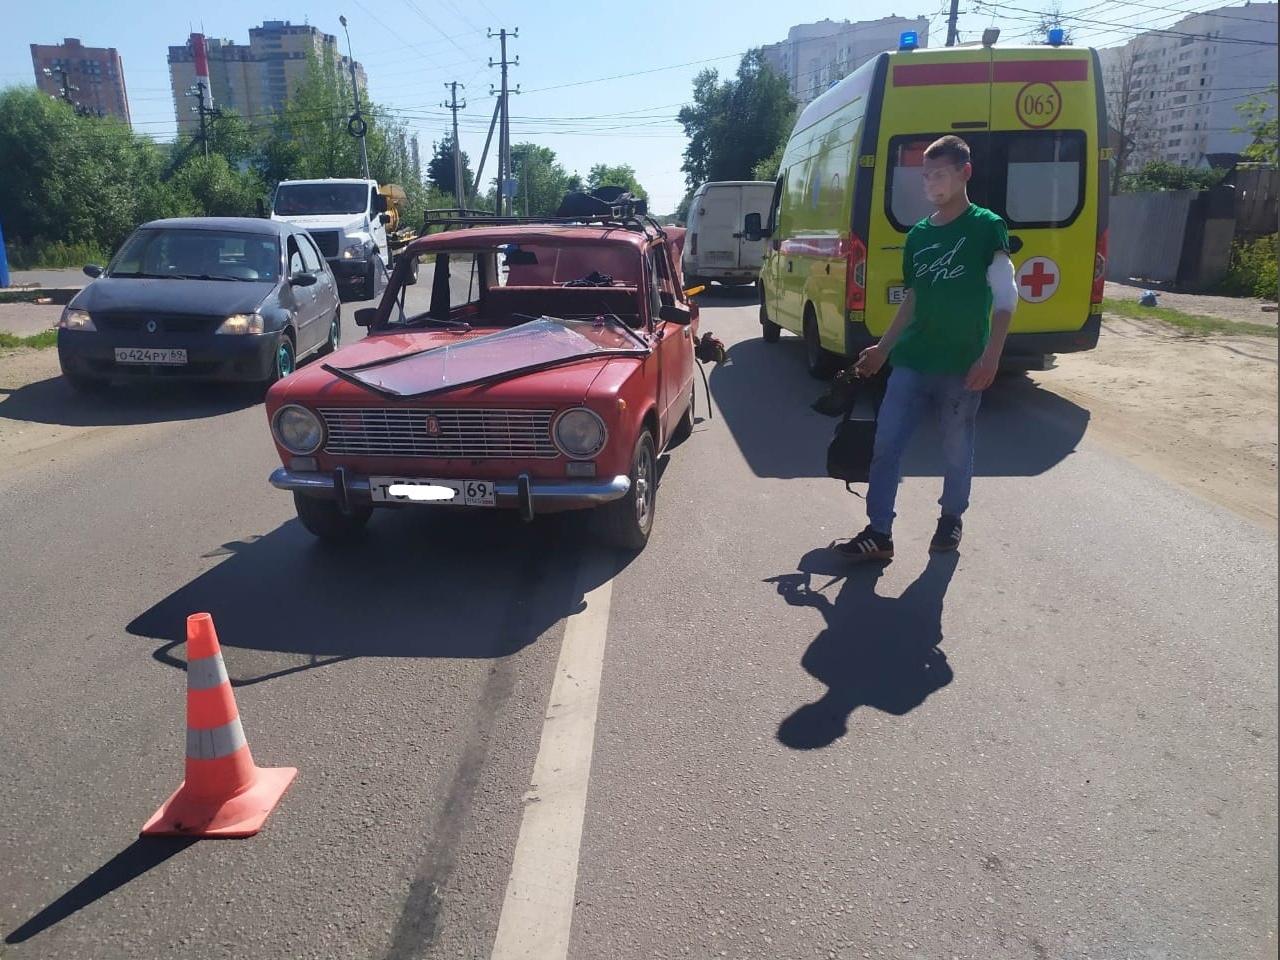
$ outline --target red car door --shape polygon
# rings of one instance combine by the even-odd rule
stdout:
[[[658,363],[658,403],[661,421],[662,437],[656,442],[663,444],[684,412],[691,396],[694,360],[691,326],[661,321],[659,314],[662,304],[676,304],[676,289],[665,247],[659,244],[652,247],[648,253],[649,263],[646,273],[650,287],[648,297],[655,338]]]

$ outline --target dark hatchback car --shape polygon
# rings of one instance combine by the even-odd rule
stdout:
[[[339,346],[341,319],[337,283],[308,233],[291,225],[262,219],[201,217],[155,220],[139,226],[104,269],[90,265],[84,271],[94,279],[68,303],[59,322],[57,346],[62,373],[74,390],[96,391],[117,380],[243,381],[267,386],[293,372],[300,359],[330,353]]]

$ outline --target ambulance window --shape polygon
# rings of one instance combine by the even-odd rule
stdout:
[[[997,154],[1003,162],[1005,182],[1003,214],[1010,228],[1063,226],[1076,218],[1082,205],[1085,175],[1083,159],[1085,139],[1083,131],[1028,131],[999,134]]]
[[[890,145],[888,203],[891,219],[899,229],[905,231],[931,213],[933,208],[925,194],[923,176],[923,152],[937,136],[920,137],[894,137]]]

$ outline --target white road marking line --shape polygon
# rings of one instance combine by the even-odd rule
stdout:
[[[525,798],[525,808],[491,960],[564,960],[568,951],[600,687],[613,581],[605,574],[603,582],[585,595],[585,608],[567,620],[530,789]],[[587,558],[580,576],[604,566],[604,559]]]

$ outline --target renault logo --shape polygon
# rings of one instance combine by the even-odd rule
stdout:
[[[153,319],[147,322],[146,327],[147,331],[154,334],[157,330],[157,322]]]

